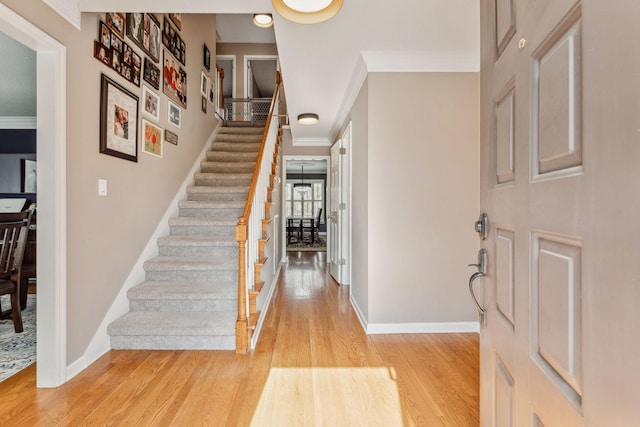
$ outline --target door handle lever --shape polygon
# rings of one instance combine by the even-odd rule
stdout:
[[[477,278],[484,277],[486,273],[479,271],[472,274],[469,280],[469,291],[471,296],[474,301],[478,311],[480,320],[480,325],[484,327],[486,319],[485,314],[485,309],[480,305],[476,296],[473,289],[473,283]]]

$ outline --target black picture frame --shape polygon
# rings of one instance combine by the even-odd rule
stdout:
[[[153,14],[147,13],[126,13],[126,33],[127,37],[156,63],[160,61],[161,37],[160,24],[158,20]]]
[[[184,66],[186,65],[186,45],[180,36],[178,30],[174,27],[172,21],[165,16],[163,24],[162,43],[171,54]]]
[[[204,44],[203,47],[203,64],[207,71],[210,71],[211,63],[211,56],[210,51],[206,44]]]
[[[100,139],[99,152],[105,154],[131,161],[138,162],[138,110],[139,98],[107,76],[102,73],[101,78],[100,113]]]
[[[144,59],[143,76],[143,80],[151,85],[154,89],[159,90],[160,86],[160,78],[161,80],[160,70],[152,61],[145,57]]]

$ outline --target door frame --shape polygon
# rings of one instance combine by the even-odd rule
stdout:
[[[254,60],[276,60],[276,71],[280,70],[279,69],[279,61],[277,55],[245,55],[243,59],[244,59],[244,69],[243,73],[244,77],[244,89],[243,93],[245,98],[249,98],[248,94],[249,92],[249,82],[248,80],[250,76],[248,70],[249,65],[249,61]]]
[[[282,236],[286,236],[286,214],[285,210],[286,206],[286,196],[285,192],[287,173],[287,162],[292,161],[326,161],[327,167],[326,187],[329,188],[331,183],[329,173],[328,173],[330,165],[330,156],[298,155],[283,155],[283,174],[281,186],[281,207],[282,217],[280,223]],[[280,241],[282,253],[282,262],[286,262],[287,254],[286,248],[288,239],[284,238]],[[328,207],[328,197],[330,196],[329,191],[325,190],[325,203]],[[327,251],[329,251],[329,233],[327,233]]]
[[[36,381],[37,387],[56,387],[66,382],[66,352],[67,348],[66,323],[67,312],[66,307],[67,259],[66,224],[66,47],[4,5],[0,4],[0,23],[5,34],[35,51],[37,56],[37,149],[38,223],[37,246],[38,298],[42,302],[37,305],[37,359]]]

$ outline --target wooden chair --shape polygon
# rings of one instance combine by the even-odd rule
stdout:
[[[20,291],[19,287],[21,276],[21,270],[28,228],[31,216],[31,211],[16,213],[0,214],[0,295],[10,295],[11,305],[11,316],[13,320],[15,332],[20,334],[23,330],[23,326],[20,305]]]
[[[322,214],[322,207],[318,211],[317,216],[311,221],[303,221],[301,227],[301,231],[302,237],[303,239],[305,235],[305,231],[309,233],[311,239],[311,243],[314,243],[318,239],[319,241],[319,227]]]
[[[286,229],[287,239],[287,244],[301,241],[301,220],[297,218],[287,218],[287,225]]]

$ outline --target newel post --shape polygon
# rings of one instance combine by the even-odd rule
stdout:
[[[249,349],[248,326],[248,321],[246,307],[246,244],[248,233],[247,218],[240,217],[236,229],[236,239],[238,243],[238,315],[236,325],[236,353],[246,354]]]

